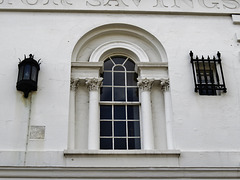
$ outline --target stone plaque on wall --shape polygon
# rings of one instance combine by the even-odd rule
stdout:
[[[30,135],[29,139],[35,140],[39,139],[40,140],[45,138],[45,126],[31,126],[30,129]]]

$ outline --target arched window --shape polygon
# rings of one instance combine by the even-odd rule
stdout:
[[[139,93],[137,85],[137,74],[135,71],[135,63],[129,57],[123,56],[112,56],[104,61],[103,78],[103,83],[101,88],[100,99],[100,149],[109,149],[113,150],[124,149],[128,150],[133,149],[141,149],[140,127],[139,98]]]

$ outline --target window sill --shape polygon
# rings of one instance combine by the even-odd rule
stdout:
[[[64,151],[64,155],[66,163],[70,166],[85,167],[154,167],[176,167],[179,163],[180,151],[174,150],[168,150],[164,151],[156,150],[127,150],[95,150],[97,151],[91,150],[89,151],[69,150]]]
[[[166,155],[173,156],[180,156],[180,151],[178,150],[87,150],[83,151],[77,150],[65,150],[64,153],[65,156],[72,155],[80,155],[78,156],[85,155],[83,156],[88,155],[123,155],[157,155],[168,156]]]

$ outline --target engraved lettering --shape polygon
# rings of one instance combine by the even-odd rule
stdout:
[[[235,0],[222,0],[224,4],[223,5],[224,8],[231,9],[238,9],[240,5],[239,2],[238,2]]]
[[[219,6],[219,3],[215,1],[216,2],[211,2],[208,1],[210,1],[211,0],[199,0],[199,4],[204,7],[209,8],[218,8],[219,10],[218,4]],[[207,3],[205,2],[209,2]],[[210,3],[210,6],[209,4]]]
[[[5,2],[7,2],[7,1],[1,0],[0,0],[0,4],[3,4]],[[8,2],[8,4],[14,4],[10,1],[12,0],[8,0]]]
[[[164,0],[156,0],[156,5],[152,6],[155,7],[169,7],[165,5],[163,1]]]
[[[194,7],[193,2],[193,0],[182,0],[181,3],[182,5],[182,1],[183,2],[187,5],[192,8]]]
[[[184,4],[192,8],[194,7],[193,2],[193,0],[173,0],[171,1],[167,0],[169,1],[165,0],[156,0],[156,3],[158,3],[154,6],[152,7],[163,7],[167,8],[171,6],[173,8],[181,8]]]
[[[30,5],[36,5],[38,2],[38,0],[26,0],[26,3]]]
[[[133,0],[134,4],[138,7],[141,1],[142,0]]]
[[[43,2],[43,5],[45,5],[49,4],[49,0],[46,0],[46,2]]]
[[[179,4],[178,6],[176,0],[174,0],[174,5],[171,7],[176,7],[180,8]]]
[[[59,3],[55,2],[55,0],[52,2],[56,5],[59,5],[60,2],[62,5],[66,4],[71,5],[73,4],[67,1],[69,0],[59,0]]]
[[[120,6],[118,5],[125,6],[129,6],[126,4],[121,0],[107,0],[107,2],[103,5],[106,6],[113,6],[109,3],[112,2],[116,5],[114,6]]]
[[[101,1],[99,0],[87,0],[86,3],[87,6],[101,6]]]

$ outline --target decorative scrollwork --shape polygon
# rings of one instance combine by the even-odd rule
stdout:
[[[152,87],[154,80],[155,79],[150,79],[144,78],[146,79],[138,79],[138,86],[141,90],[146,91],[150,91]]]
[[[90,91],[94,90],[98,90],[98,89],[101,85],[103,78],[87,78],[86,80],[86,84],[88,88]]]
[[[161,79],[160,82],[161,89],[163,92],[168,91],[170,87],[169,80],[170,79]]]
[[[71,78],[71,81],[70,86],[71,90],[75,91],[79,86],[80,84],[80,79],[77,79]]]

